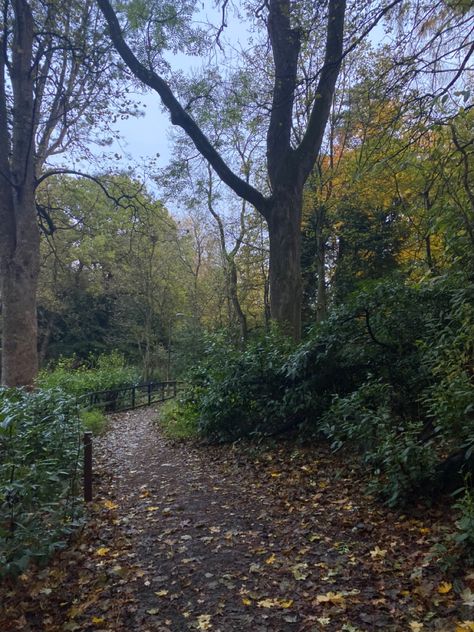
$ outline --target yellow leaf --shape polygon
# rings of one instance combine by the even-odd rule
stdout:
[[[415,622],[417,621],[413,621],[409,623],[410,629],[413,632],[420,632],[423,628],[424,627],[423,623]]]
[[[151,506],[149,507],[147,507],[146,510],[150,512],[158,511],[160,509],[159,507]]]
[[[104,623],[105,621],[106,620],[102,617],[98,617],[94,616],[92,618],[92,623],[95,625],[99,625]]]
[[[110,550],[110,548],[106,547],[101,547],[95,551],[98,556],[106,556]]]
[[[449,582],[443,582],[439,584],[438,589],[437,589],[439,594],[445,594],[449,593],[452,589],[452,584]]]
[[[276,558],[275,554],[270,554],[272,555],[265,560],[266,564],[273,564],[275,562]]]
[[[281,475],[281,473],[277,472],[272,472],[271,475],[271,477],[280,477]]]
[[[455,629],[455,632],[474,632],[474,621],[467,620],[469,621],[458,622]]]
[[[319,595],[315,598],[317,603],[327,603],[329,602],[335,605],[339,605],[344,603],[344,596],[340,593],[329,592],[323,595]]]
[[[208,630],[212,628],[211,619],[211,615],[207,614],[202,615],[198,616],[197,623],[197,629],[200,630],[204,630],[202,631]]]
[[[105,500],[103,504],[104,504],[104,507],[110,510],[117,509],[119,505],[109,500]]]
[[[419,532],[423,535],[430,533],[430,529],[425,527],[421,527],[423,528],[419,528]]]
[[[372,558],[372,559],[376,559],[378,557],[384,558],[386,556],[387,552],[387,550],[382,550],[377,545],[372,551],[371,549],[370,554]]]
[[[242,603],[247,606],[251,605],[252,602],[251,601],[249,598],[243,597],[242,599]]]
[[[169,591],[167,590],[161,590],[156,592],[155,591],[155,595],[159,596],[157,597],[162,597],[167,595]]]
[[[269,608],[278,607],[285,608],[289,608],[293,605],[293,600],[276,599],[272,599],[268,598],[257,602],[258,607]]]

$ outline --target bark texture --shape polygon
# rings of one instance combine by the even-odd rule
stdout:
[[[34,26],[30,6],[23,0],[16,0],[13,4],[15,19],[10,78],[12,87],[14,116],[11,137],[8,126],[5,87],[5,56],[1,60],[0,99],[0,137],[4,148],[11,147],[11,157],[3,150],[0,165],[0,216],[3,229],[0,245],[0,271],[2,306],[2,384],[9,386],[30,385],[38,369],[36,294],[39,271],[39,231],[36,219],[34,145],[35,122],[33,90],[34,75],[32,68]]]

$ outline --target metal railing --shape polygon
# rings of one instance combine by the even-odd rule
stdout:
[[[124,411],[163,402],[176,396],[178,392],[182,387],[184,383],[173,380],[174,381],[151,382],[114,389],[92,392],[80,397],[78,402],[82,407],[90,409],[95,408],[101,409],[105,412],[115,412]]]

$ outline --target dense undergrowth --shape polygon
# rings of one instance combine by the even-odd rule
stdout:
[[[464,486],[464,478],[473,467],[474,439],[474,385],[473,381],[474,327],[474,285],[463,273],[451,274],[415,285],[396,278],[366,286],[342,306],[334,309],[327,320],[309,331],[304,342],[296,347],[276,333],[250,340],[244,352],[231,348],[223,338],[212,338],[201,363],[187,376],[191,388],[164,414],[164,422],[170,432],[194,434],[211,441],[222,442],[292,431],[305,440],[328,440],[335,450],[347,449],[357,452],[372,474],[372,488],[390,505],[408,503],[416,497],[435,497],[440,493],[458,491],[457,504],[462,514],[459,525],[463,540],[473,543],[474,508],[470,488]]]
[[[49,389],[59,387],[71,395],[78,396],[93,392],[117,389],[139,383],[140,374],[135,368],[127,366],[123,356],[116,352],[90,357],[87,362],[80,362],[75,358],[61,358],[52,369],[40,371],[36,384],[43,389]]]
[[[0,391],[0,576],[19,574],[32,561],[41,562],[47,559],[53,551],[65,545],[68,535],[81,523],[82,505],[82,430],[87,429],[99,435],[105,427],[106,419],[102,411],[84,409],[81,396],[93,391],[111,390],[138,382],[136,370],[126,367],[120,354],[113,353],[90,361],[87,365],[75,366],[75,359],[60,360],[54,369],[42,372],[38,378],[36,390],[31,392],[21,389],[4,389]]]
[[[81,504],[79,500],[80,480],[81,425],[76,401],[59,389],[41,390],[30,392],[19,389],[2,389],[0,393],[0,576],[19,573],[32,561],[42,562],[56,549],[64,546],[68,535],[79,524],[81,516]]]

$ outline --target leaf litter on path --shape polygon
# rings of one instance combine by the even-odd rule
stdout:
[[[288,441],[270,442],[266,445],[206,446],[173,442],[162,437],[155,423],[157,413],[151,408],[113,416],[109,433],[94,441],[95,466],[94,481],[95,500],[88,509],[89,521],[67,549],[57,554],[46,568],[28,570],[16,581],[5,581],[0,590],[0,631],[5,632],[107,631],[180,632],[199,630],[250,632],[333,631],[474,630],[473,574],[460,579],[445,576],[428,555],[442,535],[448,519],[442,508],[412,507],[410,514],[387,509],[365,493],[364,475],[356,465],[330,453],[324,446],[301,446]]]

